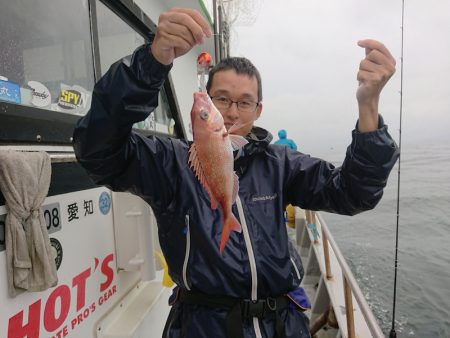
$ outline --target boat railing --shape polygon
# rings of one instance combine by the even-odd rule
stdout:
[[[342,337],[354,338],[359,337],[367,337],[369,333],[373,337],[384,337],[383,333],[344,257],[335,241],[322,216],[318,213],[309,210],[303,211],[300,209],[296,208],[296,213],[295,220],[297,227],[297,242],[300,246],[300,252],[307,249],[304,245],[309,246],[315,253],[315,260],[319,266],[321,274],[329,296],[329,301],[333,307],[335,316],[339,326]],[[313,272],[314,268],[309,267],[311,258],[309,256],[306,268],[308,275],[308,269]],[[342,293],[344,296],[343,304],[341,304]],[[345,317],[342,313],[345,306]],[[355,305],[353,299],[357,301]]]

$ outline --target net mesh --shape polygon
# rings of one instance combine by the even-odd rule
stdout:
[[[233,46],[237,46],[239,43],[238,35],[235,28],[241,26],[250,26],[254,24],[258,16],[264,0],[221,0],[217,2],[223,9],[224,18],[225,23],[222,30],[224,41]]]
[[[227,22],[230,27],[237,26],[249,26],[253,24],[256,20],[260,11],[263,0],[223,0],[218,2],[220,3],[224,9],[225,14]]]

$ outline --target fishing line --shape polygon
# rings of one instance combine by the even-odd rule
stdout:
[[[396,338],[395,323],[396,300],[397,282],[398,260],[398,249],[399,227],[399,222],[400,186],[401,164],[401,144],[402,122],[403,95],[403,79],[404,43],[404,0],[402,0],[401,39],[401,60],[400,83],[400,110],[399,117],[400,115],[399,130],[399,148],[398,171],[397,196],[397,205],[396,228],[395,260],[394,279],[393,308],[392,313],[392,323],[389,338]]]

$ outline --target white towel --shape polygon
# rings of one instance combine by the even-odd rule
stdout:
[[[43,202],[47,196],[51,178],[51,163],[49,155],[45,152],[24,152],[4,150],[0,150],[0,188],[5,198],[7,211],[5,226],[5,243],[7,263],[8,290],[10,296],[14,297],[25,290],[30,291],[43,291],[57,284],[56,264],[52,253],[45,220],[41,208]]]

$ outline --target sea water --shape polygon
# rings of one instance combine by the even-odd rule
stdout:
[[[403,147],[401,156],[399,238],[397,290],[395,317],[395,327],[398,337],[450,337],[450,146],[441,144],[427,146]],[[391,174],[382,199],[375,209],[355,216],[342,216],[326,213],[322,214],[354,274],[383,331],[388,336],[392,323],[394,284],[394,270],[398,169],[397,163]]]

